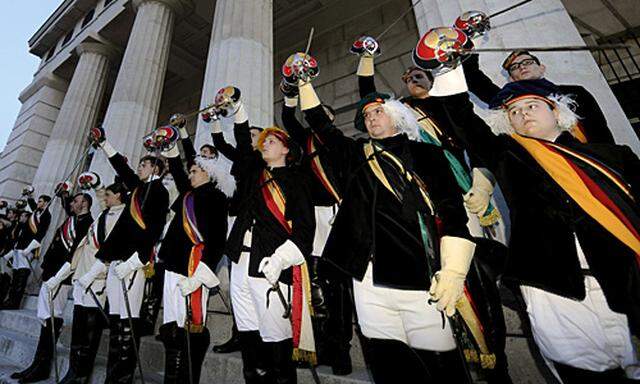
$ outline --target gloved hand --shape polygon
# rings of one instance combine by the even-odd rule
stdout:
[[[280,275],[283,270],[295,265],[299,265],[305,262],[305,260],[302,254],[298,248],[291,240],[288,240],[277,248],[274,252],[272,256],[263,258],[259,265],[258,272],[263,273],[270,284],[274,285],[278,282]]]
[[[57,184],[54,190],[54,192],[55,196],[60,197],[66,195],[64,194],[69,194],[73,186],[71,182],[67,180],[68,181],[61,182]]]
[[[318,64],[315,58],[307,54],[299,52],[289,56],[281,68],[282,76],[284,81],[292,85],[297,84],[299,80],[303,81],[305,83],[310,82],[319,75],[319,71]]]
[[[216,95],[214,100],[215,108],[219,111],[223,111],[225,112],[224,116],[230,116],[236,113],[237,108],[241,98],[241,91],[237,87],[231,86],[227,86],[220,89]]]
[[[465,194],[463,199],[465,206],[470,212],[480,216],[483,215],[489,206],[491,197],[492,193],[493,195],[494,186],[491,180],[478,168],[474,168],[472,174],[473,180],[471,189]]]
[[[96,260],[88,272],[78,279],[76,282],[83,290],[86,290],[93,282],[99,276],[107,271],[107,268],[105,264],[99,260]]]
[[[72,272],[71,268],[71,264],[69,262],[65,262],[58,272],[52,277],[50,279],[43,283],[45,285],[49,292],[54,293],[58,287],[66,278],[70,276]]]
[[[179,150],[176,144],[169,149],[161,152],[161,155],[167,158],[174,158],[179,157]]]
[[[31,241],[25,249],[21,250],[19,250],[22,254],[24,256],[36,250],[36,249],[40,248],[41,244],[35,239]]]
[[[216,275],[214,274],[206,264],[200,262],[194,273],[191,277],[187,277],[179,281],[178,285],[183,296],[187,296],[199,288],[203,285],[210,289],[220,284],[220,282]]]
[[[122,280],[126,277],[131,273],[138,269],[141,269],[145,265],[138,259],[138,253],[136,252],[127,260],[119,264],[114,268],[116,275],[118,279]]]
[[[27,196],[25,197],[31,196],[34,192],[34,190],[33,186],[28,186],[24,187],[21,193],[21,196]]]
[[[294,82],[294,84],[292,84],[288,83],[285,79],[281,79],[280,86],[279,85],[280,90],[285,97],[286,98],[296,98],[298,95],[298,89]]]
[[[364,35],[355,40],[350,49],[350,52],[362,56],[367,56],[372,57],[380,55],[381,51],[378,41],[374,37]]]
[[[437,303],[436,307],[440,311],[444,311],[448,317],[453,316],[456,310],[456,305],[458,301],[463,295],[465,278],[469,269],[475,248],[475,243],[469,240],[463,238],[448,236],[444,236],[441,240],[441,269],[435,275],[432,280],[429,292],[433,298]]]
[[[85,190],[89,190],[98,188],[101,184],[101,180],[98,174],[94,172],[88,171],[83,173],[79,175],[78,180],[78,185],[80,189]]]
[[[104,143],[106,139],[106,135],[104,130],[103,127],[99,126],[97,127],[91,128],[89,134],[89,139],[90,143],[93,147],[97,149],[99,147]]]
[[[169,120],[169,124],[179,129],[181,129],[185,128],[186,124],[186,118],[183,114],[177,113],[171,116]]]
[[[454,21],[454,27],[464,32],[468,37],[470,39],[486,34],[491,28],[489,16],[485,13],[480,11],[466,11]]]

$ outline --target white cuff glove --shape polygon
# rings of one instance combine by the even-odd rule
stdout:
[[[167,158],[175,158],[179,157],[180,154],[179,151],[177,144],[174,144],[169,150],[163,151],[162,150],[161,155]]]
[[[185,278],[178,282],[178,285],[183,296],[187,296],[199,288],[203,285],[210,289],[220,284],[220,282],[216,275],[214,274],[206,264],[200,262],[197,267],[195,273],[191,277]]]
[[[321,103],[311,83],[311,82],[304,83],[302,80],[299,80],[299,94],[301,109],[303,111],[311,109],[321,104]]]
[[[110,158],[117,154],[117,152],[107,140],[105,140],[102,144],[101,142],[101,147],[107,156],[109,158]]]
[[[144,264],[140,261],[138,257],[138,253],[136,252],[127,260],[119,264],[114,268],[116,275],[118,279],[122,280],[126,277],[131,273],[140,268],[144,267]]]
[[[361,76],[366,77],[374,75],[374,57],[366,54],[360,57],[359,64],[357,70],[357,76]]]
[[[84,290],[88,288],[99,275],[103,274],[108,270],[105,264],[99,260],[96,260],[88,272],[84,275],[78,279],[76,283]]]
[[[47,288],[49,292],[53,293],[64,280],[72,274],[71,265],[69,262],[65,262],[56,274],[44,283]]]
[[[278,281],[282,270],[286,269],[294,265],[299,265],[304,263],[305,259],[297,246],[290,240],[288,240],[277,248],[271,257],[266,257],[262,259],[259,265],[258,272],[263,273],[270,284],[275,285]]]
[[[237,104],[237,108],[236,112],[234,116],[234,123],[237,124],[243,123],[248,121],[248,115],[242,101],[238,101]]]
[[[441,269],[435,275],[432,280],[429,292],[433,298],[437,303],[437,310],[445,312],[447,316],[452,317],[456,310],[456,304],[462,296],[464,292],[464,282],[472,260],[476,244],[469,240],[463,238],[448,236],[444,236],[441,240]]]
[[[218,133],[222,133],[222,128],[221,123],[219,119],[213,119],[211,123],[211,133],[214,134]]]
[[[25,249],[21,251],[23,254],[24,255],[28,254],[39,248],[40,248],[41,244],[36,240],[34,238]]]
[[[478,168],[474,168],[472,174],[473,178],[472,187],[463,198],[465,206],[471,213],[478,215],[482,215],[488,208],[492,194],[493,194],[494,186],[491,180]]]
[[[285,96],[284,99],[284,103],[286,107],[293,108],[297,107],[299,97],[297,96],[293,97],[289,97]]]
[[[185,139],[189,138],[189,135],[186,128],[184,127],[180,128],[179,129],[179,135],[181,139]]]
[[[429,91],[429,96],[448,96],[461,93],[464,93],[468,91],[468,87],[462,66],[458,66],[457,68],[448,72],[435,76],[432,87]]]

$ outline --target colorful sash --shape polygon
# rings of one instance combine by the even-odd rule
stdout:
[[[414,113],[418,119],[418,122],[421,128],[419,132],[422,141],[442,148],[441,142],[438,138],[437,134],[443,135],[437,127],[435,123],[423,112],[417,108],[413,108],[407,104]],[[443,151],[458,184],[465,194],[472,188],[472,179],[464,167],[455,156],[448,150],[443,148]],[[486,227],[490,226],[498,222],[501,217],[499,212],[490,202],[488,207],[484,213],[478,216],[479,222],[481,226]]]
[[[636,260],[640,265],[640,219],[635,211],[633,197],[627,184],[616,174],[605,165],[596,160],[569,148],[553,143],[517,135],[510,136],[531,155],[541,167],[571,198],[586,213],[636,254]]]
[[[205,246],[203,237],[197,228],[197,224],[195,210],[193,193],[190,191],[185,194],[183,199],[182,216],[183,228],[193,245],[190,253],[188,267],[188,277],[192,277],[200,263]],[[191,317],[189,320],[189,332],[194,333],[199,333],[203,331],[204,323],[203,325],[202,290],[202,285],[198,289],[190,294],[190,301]]]
[[[574,135],[572,136],[582,143],[587,143],[588,141],[585,132],[583,124],[579,121],[577,121],[574,125],[571,130],[571,134]]]
[[[61,240],[63,245],[67,251],[70,251],[72,247],[76,237],[76,228],[75,230],[76,221],[74,216],[69,216],[65,221],[61,229]]]
[[[144,221],[141,204],[141,199],[139,195],[142,188],[136,187],[133,192],[131,198],[130,209],[130,213],[135,222],[139,225],[138,226],[144,230],[146,230],[146,225]]]
[[[34,211],[29,217],[28,222],[29,229],[31,230],[32,234],[36,235],[38,232],[38,226],[40,222],[40,215],[36,212],[38,211]]]
[[[97,232],[97,226],[98,222],[97,221],[93,223],[92,224],[89,229],[88,239],[90,240],[93,246],[96,250],[99,250],[101,245],[98,239]]]
[[[340,203],[341,199],[335,187],[331,183],[327,176],[319,157],[317,153],[317,149],[315,145],[315,141],[317,138],[321,145],[323,144],[320,138],[313,134],[309,136],[307,143],[307,152],[311,157],[311,167],[313,172],[327,191],[333,196],[336,202]]]
[[[317,360],[313,330],[311,319],[313,315],[313,308],[311,304],[311,287],[309,274],[306,262],[300,265],[292,266],[292,286],[293,294],[291,306],[291,317],[293,341],[293,359],[297,361],[306,361],[317,365]],[[270,212],[288,233],[292,233],[292,223],[285,218],[286,199],[280,187],[267,169],[264,169],[260,177],[259,181],[262,186],[262,195],[265,203]]]

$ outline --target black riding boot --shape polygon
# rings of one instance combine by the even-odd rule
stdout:
[[[265,359],[266,355],[265,344],[262,340],[258,331],[238,331],[238,337],[240,341],[243,366],[243,374],[246,384],[266,384],[268,379],[267,374],[267,369]]]
[[[79,384],[88,383],[92,373],[95,359],[99,346],[104,326],[104,320],[98,309],[79,306],[75,306],[74,311],[69,369],[67,373],[59,384]]]
[[[465,384],[473,384],[468,380],[466,372],[466,363],[462,358],[457,349],[451,351],[441,352],[413,349],[419,358],[423,369],[427,371],[430,382],[438,383],[441,382],[447,382]]]
[[[133,343],[139,346],[140,337],[138,336],[137,319],[133,319],[134,328],[132,330],[130,325],[129,319],[118,319],[119,335],[118,344],[118,350],[116,360],[107,376],[105,383],[111,383],[124,384],[133,382],[137,365],[137,358]],[[132,331],[135,335],[135,341],[132,335]]]
[[[429,382],[429,376],[420,360],[419,355],[403,342],[395,340],[368,338],[362,337],[363,349],[365,360],[373,380],[377,384],[416,383],[424,383]]]
[[[11,284],[11,276],[7,273],[4,273],[0,274],[0,307],[1,309],[3,305],[6,297],[9,291]]]
[[[327,262],[323,262],[320,273],[326,277],[328,282],[326,293],[326,299],[329,313],[327,326],[329,345],[329,350],[331,357],[330,364],[332,368],[332,373],[336,375],[349,375],[352,371],[352,363],[350,354],[351,342],[353,335],[353,309],[349,287],[351,283],[351,278],[345,278],[345,275]]]
[[[53,361],[53,350],[56,346],[52,339],[51,321],[47,319],[44,326],[41,326],[40,334],[37,347],[32,364],[26,370],[12,374],[10,378],[18,379],[20,383],[30,383],[45,380],[49,377]],[[63,325],[63,320],[59,318],[54,318],[55,341],[57,342]]]
[[[591,371],[578,368],[554,362],[554,365],[558,373],[564,384],[600,384],[604,383],[611,384],[626,384],[637,383],[637,381],[626,378],[624,371],[620,368],[599,372]]]
[[[190,333],[191,352],[193,379],[193,383],[195,384],[199,383],[201,375],[202,366],[208,349],[210,344],[210,332],[205,326],[202,331],[197,333]]]
[[[292,359],[293,345],[292,339],[287,339],[279,342],[265,342],[266,350],[270,352],[270,366],[268,369],[269,373],[267,374],[273,379],[270,382],[277,384],[297,384],[297,373],[296,366]]]
[[[108,383],[111,377],[111,376],[115,375],[114,369],[117,365],[119,358],[121,339],[120,317],[116,315],[109,315],[109,344],[107,362],[106,374],[105,383]]]
[[[161,325],[159,331],[165,350],[165,361],[164,384],[175,384],[184,382],[188,382],[188,364],[186,354],[186,345],[184,340],[185,334],[185,329],[177,327],[176,322]]]
[[[13,276],[7,297],[4,304],[4,309],[19,309],[23,298],[29,276],[31,271],[26,268],[19,269],[13,269]]]

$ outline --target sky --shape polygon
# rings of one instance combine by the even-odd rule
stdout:
[[[3,17],[0,27],[0,123],[0,149],[4,148],[8,137],[12,129],[21,105],[18,99],[20,92],[31,82],[40,62],[40,58],[28,53],[28,40],[62,2],[62,0],[1,0],[0,5],[0,13]]]

